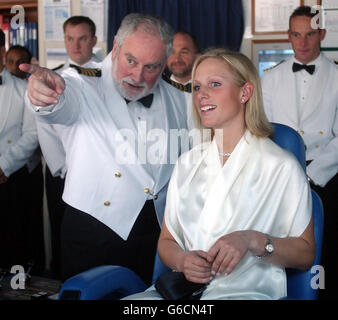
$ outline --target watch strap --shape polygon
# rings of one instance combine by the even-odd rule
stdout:
[[[267,239],[266,243],[264,247],[265,251],[263,255],[261,256],[255,256],[260,259],[268,256],[272,254],[274,250],[272,241],[271,240],[268,236]],[[266,248],[268,248],[268,246],[272,246],[272,251],[270,251]]]

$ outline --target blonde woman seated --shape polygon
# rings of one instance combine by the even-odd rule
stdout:
[[[199,283],[209,283],[200,299],[278,299],[287,295],[285,267],[304,269],[308,268],[314,259],[315,247],[313,231],[311,199],[310,189],[304,172],[297,160],[291,153],[282,149],[268,138],[272,131],[263,111],[260,81],[255,68],[249,59],[238,53],[231,53],[221,49],[214,49],[199,57],[195,63],[193,71],[193,100],[202,128],[212,128],[213,136],[212,141],[198,146],[183,155],[177,163],[169,185],[164,221],[158,244],[158,252],[163,262],[172,269],[183,272],[187,280]],[[125,299],[161,299],[155,288],[151,287],[146,292],[128,297]]]

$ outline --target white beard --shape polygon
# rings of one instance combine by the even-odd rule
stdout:
[[[146,96],[154,91],[159,82],[160,81],[162,72],[159,75],[155,83],[149,91],[145,82],[140,83],[136,83],[131,79],[128,77],[123,78],[119,80],[116,80],[117,64],[116,62],[118,58],[118,53],[112,62],[112,78],[115,86],[117,90],[120,94],[123,97],[131,101],[135,101],[140,99],[145,96]],[[132,95],[127,92],[123,85],[123,81],[124,82],[144,88],[140,93],[137,93]]]

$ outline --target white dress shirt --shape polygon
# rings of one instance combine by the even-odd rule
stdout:
[[[314,82],[316,70],[318,73],[318,68],[320,68],[320,63],[321,59],[320,56],[308,65],[314,65],[316,68],[314,74],[315,75],[312,75],[304,69],[303,69],[299,71],[294,74],[296,78],[296,93],[298,108],[300,114],[299,117],[304,113],[306,106],[308,102],[306,98],[307,98],[309,94],[309,90],[311,89],[313,81]],[[294,63],[303,64],[299,61],[295,58],[295,57],[291,58],[293,59]]]
[[[167,147],[166,142],[166,136],[164,142],[162,136],[158,136],[156,130],[159,128],[163,128],[167,133],[168,127],[167,129],[166,115],[160,101],[160,97],[155,94],[151,107],[149,108],[144,107],[140,102],[134,101],[128,103],[128,111],[135,128],[140,133],[138,136],[138,152],[139,156],[143,161],[146,168],[149,173],[154,179],[154,181],[158,181],[160,172],[161,162],[163,162],[166,157],[166,151]],[[156,154],[149,152],[155,143],[157,150]],[[151,195],[148,196],[151,200]]]

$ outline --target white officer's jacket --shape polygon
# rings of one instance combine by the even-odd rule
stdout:
[[[37,125],[38,134],[40,146],[45,160],[52,175],[57,176],[64,178],[67,171],[65,160],[66,157],[61,137],[63,133],[63,125],[52,125],[42,122],[38,122]],[[57,73],[62,74],[62,72],[70,68],[70,64],[78,65],[69,59],[64,64],[55,70]],[[97,57],[93,55],[93,58],[82,67],[90,67],[92,62],[99,62]]]
[[[34,152],[38,146],[38,140],[34,117],[25,106],[24,97],[26,86],[26,81],[18,78],[8,72],[5,67],[1,73],[2,77],[2,85],[0,85],[0,167],[7,177],[27,164]]]
[[[159,223],[161,225],[164,212],[167,185],[175,163],[175,159],[169,163],[163,164],[160,169],[159,180],[155,181],[145,166],[132,160],[134,153],[133,140],[124,141],[125,134],[120,129],[126,130],[137,139],[137,133],[128,112],[126,103],[112,84],[111,75],[111,61],[109,55],[102,64],[102,77],[91,77],[78,74],[76,70],[70,69],[64,74],[66,82],[66,88],[57,105],[53,107],[51,112],[42,108],[36,114],[38,120],[62,125],[66,127],[62,142],[65,147],[66,155],[66,163],[68,168],[63,199],[68,204],[91,215],[108,226],[123,238],[127,238],[136,219],[146,200],[153,199]],[[164,130],[186,128],[186,110],[184,94],[161,79],[155,91],[155,95],[160,95],[160,99],[166,115],[166,128],[159,128]],[[127,163],[120,159],[121,151],[126,150],[131,163]],[[170,144],[170,136],[166,134],[164,143]],[[176,156],[181,152],[179,147]]]
[[[304,140],[306,147],[306,160],[314,160],[307,167],[307,174],[317,185],[324,186],[338,171],[338,70],[337,66],[322,54],[313,77],[312,87],[309,88],[309,94],[306,98],[305,107],[303,113],[299,112],[297,105],[296,88],[296,80],[295,73],[292,72],[292,66],[294,59],[292,58],[272,69],[265,72],[262,79],[262,84],[264,104],[265,111],[269,121],[285,124],[293,128],[299,132]]]

